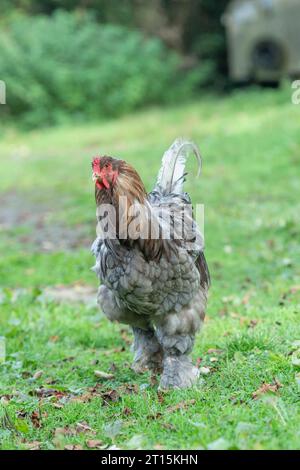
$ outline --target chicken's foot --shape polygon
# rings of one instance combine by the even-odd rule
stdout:
[[[163,349],[164,354],[163,363],[163,371],[160,382],[160,389],[183,388],[187,388],[192,386],[198,381],[199,375],[199,369],[193,365],[191,360],[188,356],[193,347],[194,341],[194,335],[183,334],[170,336],[164,334],[163,330],[158,330],[158,337]]]
[[[156,337],[154,329],[144,330],[140,328],[133,327],[134,338],[133,349],[135,354],[133,363],[132,368],[135,372],[140,373],[150,370],[159,373],[162,369],[162,360],[163,356],[161,347]]]
[[[189,357],[184,355],[179,356],[166,356],[163,361],[163,373],[161,377],[160,384],[160,389],[181,388],[187,388],[192,386],[198,381],[199,373],[199,369],[193,365]]]

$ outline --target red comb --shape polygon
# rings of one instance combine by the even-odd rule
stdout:
[[[95,157],[92,162],[92,167],[94,172],[100,172],[100,160],[102,160],[98,157]]]

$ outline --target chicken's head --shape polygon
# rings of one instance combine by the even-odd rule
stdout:
[[[101,157],[95,157],[92,162],[93,178],[95,182],[97,188],[101,190],[104,189],[108,190],[112,189],[117,179],[119,174],[118,165],[118,160],[107,156]]]

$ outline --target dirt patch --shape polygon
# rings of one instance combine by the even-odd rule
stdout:
[[[77,304],[82,303],[90,307],[97,307],[97,287],[81,283],[76,283],[68,285],[62,285],[50,286],[41,288],[39,292],[34,291],[34,289],[30,288],[2,289],[0,288],[0,304],[4,302],[8,299],[13,303],[17,301],[24,296],[34,295],[37,301],[53,301],[59,303]]]
[[[43,296],[48,300],[53,300],[60,303],[82,303],[87,304],[90,306],[97,306],[96,298],[97,300],[97,289],[91,286],[85,285],[75,284],[77,285],[69,285],[71,286],[62,285],[51,287],[45,288],[43,291]]]
[[[13,236],[20,242],[24,244],[29,245],[35,250],[40,251],[50,252],[70,250],[74,248],[83,247],[88,249],[90,246],[95,234],[91,226],[77,225],[71,227],[63,223],[55,221],[55,210],[44,203],[39,203],[32,200],[28,197],[15,193],[11,192],[0,196],[0,233],[9,236]]]

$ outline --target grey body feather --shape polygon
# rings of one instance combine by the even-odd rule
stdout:
[[[202,162],[198,147],[191,141],[181,138],[176,140],[167,151],[163,155],[161,168],[158,175],[156,186],[163,194],[178,193],[182,192],[184,181],[186,160],[190,152],[193,152],[197,159],[199,168],[198,169],[198,177],[200,174]]]
[[[158,369],[163,366],[162,386],[167,388],[173,386],[189,386],[198,374],[187,357],[192,347],[195,334],[203,322],[210,279],[203,251],[203,239],[191,214],[191,229],[189,235],[178,241],[175,236],[176,228],[179,224],[182,205],[192,205],[189,196],[183,192],[186,159],[191,149],[196,156],[201,168],[201,159],[197,147],[191,142],[179,138],[163,156],[162,163],[154,190],[148,196],[148,203],[162,226],[172,206],[174,214],[174,232],[170,240],[164,240],[159,255],[153,258],[149,257],[143,243],[121,244],[119,240],[108,240],[97,238],[92,247],[96,260],[95,270],[102,283],[99,290],[98,301],[103,312],[111,320],[131,325],[134,329],[136,358],[136,368],[146,364],[153,364],[153,350],[158,361]],[[175,354],[179,357],[176,361],[170,360]],[[180,363],[180,355],[184,356]]]

